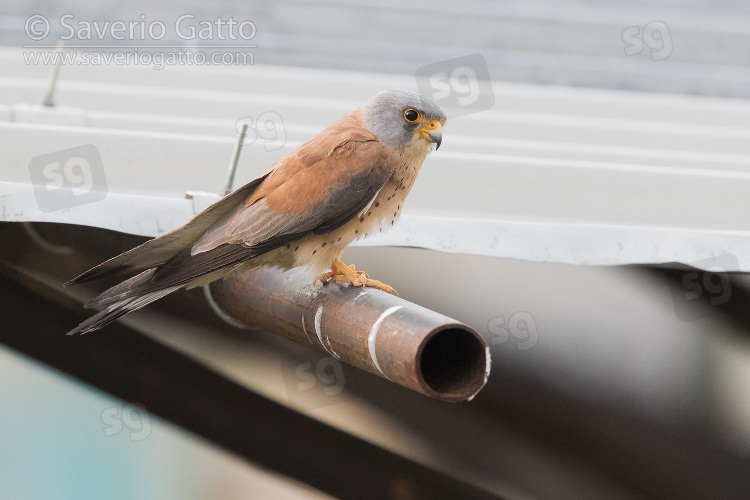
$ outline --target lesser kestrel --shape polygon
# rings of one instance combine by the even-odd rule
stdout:
[[[400,214],[405,200],[428,153],[440,145],[446,117],[433,100],[405,90],[387,90],[376,95],[276,162],[266,173],[228,195],[199,214],[183,226],[102,263],[66,284],[77,284],[112,276],[138,273],[133,277],[107,290],[86,305],[90,307],[106,306],[103,310],[72,330],[69,334],[93,331],[176,290],[204,285],[254,267],[266,265],[289,269],[305,265],[315,281],[335,280],[361,286],[370,286],[394,293],[393,289],[342,263],[340,259],[343,249],[355,239],[376,233],[394,225]]]

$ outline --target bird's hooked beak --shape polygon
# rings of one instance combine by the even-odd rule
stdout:
[[[427,140],[432,143],[437,144],[436,149],[439,149],[442,141],[442,125],[439,121],[435,120],[431,120],[423,123],[421,127],[415,130],[415,132],[420,134],[421,137]]]

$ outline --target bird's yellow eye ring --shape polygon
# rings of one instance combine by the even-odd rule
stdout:
[[[417,111],[411,108],[410,108],[404,111],[404,118],[407,122],[412,123],[417,123],[421,118],[421,114]]]

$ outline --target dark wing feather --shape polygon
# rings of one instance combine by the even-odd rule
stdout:
[[[258,187],[268,174],[265,174],[231,193],[209,207],[196,216],[183,226],[110,259],[67,282],[66,286],[94,281],[102,278],[135,273],[164,264],[183,249],[192,245],[204,232],[238,205],[243,203]]]
[[[166,289],[183,286],[199,277],[217,270],[243,262],[257,255],[253,250],[239,245],[224,245],[213,250],[191,257],[189,248],[183,250],[173,257],[163,266],[145,271],[109,289],[88,303],[85,307],[97,307],[103,305],[122,301]]]

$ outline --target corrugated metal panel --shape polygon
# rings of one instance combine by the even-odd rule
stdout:
[[[750,230],[746,222],[750,184],[750,104],[740,101],[670,95],[662,96],[512,84],[494,84],[494,108],[449,120],[443,148],[428,158],[397,228],[360,244],[417,246],[444,251],[578,264],[689,263],[729,252],[737,257],[740,270],[750,267]],[[284,154],[377,91],[390,87],[416,88],[415,80],[397,76],[255,66],[248,69],[217,69],[165,68],[156,77],[151,69],[65,67],[58,85],[56,101],[63,107],[51,109],[30,105],[44,93],[48,77],[44,68],[26,66],[17,51],[4,51],[0,57],[8,75],[0,79],[5,121],[0,123],[0,135],[9,147],[2,147],[3,220],[57,221],[92,225],[155,237],[181,224],[218,195],[186,199],[186,191],[218,191],[224,180],[238,118],[266,116],[275,122],[274,136],[252,137],[241,158],[238,183],[252,179]],[[45,187],[30,185],[30,161],[41,152],[51,153],[86,144],[95,144],[102,158],[107,194],[99,200],[56,211],[44,210]]]

